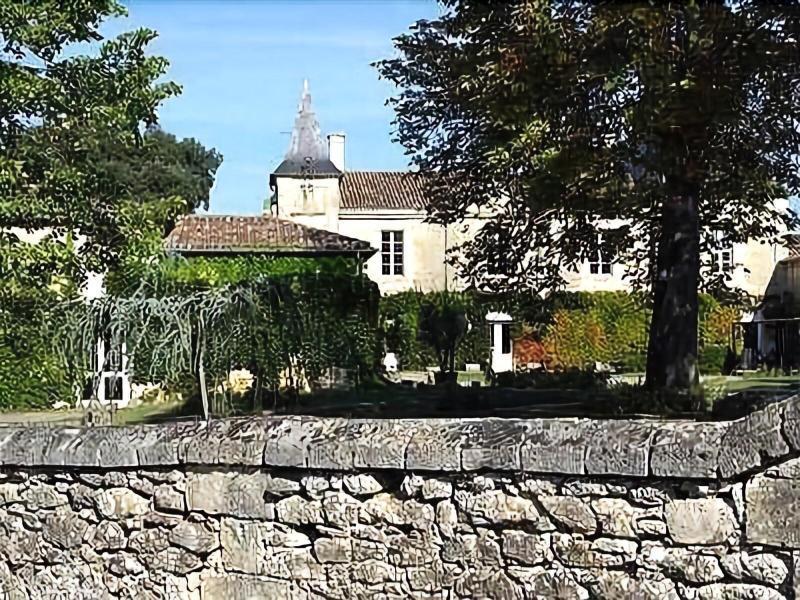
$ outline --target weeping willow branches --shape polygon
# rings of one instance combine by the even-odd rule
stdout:
[[[107,347],[124,348],[136,378],[150,381],[173,382],[190,375],[196,379],[203,403],[204,416],[208,416],[207,377],[218,380],[235,368],[249,368],[266,389],[275,389],[282,384],[296,389],[300,380],[315,381],[333,366],[348,368],[371,368],[375,360],[375,304],[377,297],[372,282],[351,277],[295,275],[215,288],[171,289],[168,294],[146,282],[124,297],[107,296],[91,301],[73,301],[63,306],[62,315],[57,324],[57,353],[65,365],[86,374],[102,370],[90,362],[98,340],[104,340]]]

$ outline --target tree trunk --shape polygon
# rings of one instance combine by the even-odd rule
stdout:
[[[661,236],[658,243],[653,288],[653,308],[648,347],[646,375],[646,386],[651,389],[695,396],[699,388],[699,373],[697,367],[698,341],[699,232],[698,196],[696,186],[668,199],[663,205],[662,214]]]

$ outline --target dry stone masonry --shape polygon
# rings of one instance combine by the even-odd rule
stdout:
[[[436,598],[680,600],[789,600],[800,596],[800,398],[790,398],[735,422],[715,423],[566,419],[360,420],[296,417],[230,420],[200,424],[78,429],[33,427],[0,429],[0,598],[7,600],[128,598],[205,600]]]

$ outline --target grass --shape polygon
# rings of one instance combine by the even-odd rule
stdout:
[[[495,416],[499,417],[600,416],[606,415],[619,391],[598,389],[591,390],[566,387],[559,389],[524,389],[477,387],[460,387],[450,390],[432,386],[423,386],[417,389],[408,386],[376,384],[357,390],[328,390],[301,396],[295,400],[284,400],[280,406],[266,406],[265,414],[304,414],[321,416],[394,418],[461,417]],[[763,374],[754,374],[742,377],[709,376],[702,379],[707,388],[717,388],[714,414],[719,418],[737,418],[762,402],[800,392],[800,376],[767,376]],[[198,418],[199,408],[194,404],[172,400],[164,402],[148,402],[114,412],[113,425],[128,425],[163,422],[180,418]],[[0,413],[0,425],[43,423],[56,426],[80,426],[84,412],[80,409],[19,411]],[[459,381],[481,379],[483,374],[465,373],[466,377],[459,376]],[[623,391],[634,399],[641,397],[635,385]],[[646,404],[642,406],[644,413],[659,414],[659,408]],[[626,414],[624,409],[617,417]]]

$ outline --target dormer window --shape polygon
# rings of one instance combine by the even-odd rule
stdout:
[[[304,180],[300,187],[304,206],[308,206],[313,201],[314,197],[314,187],[312,182],[308,180]]]

